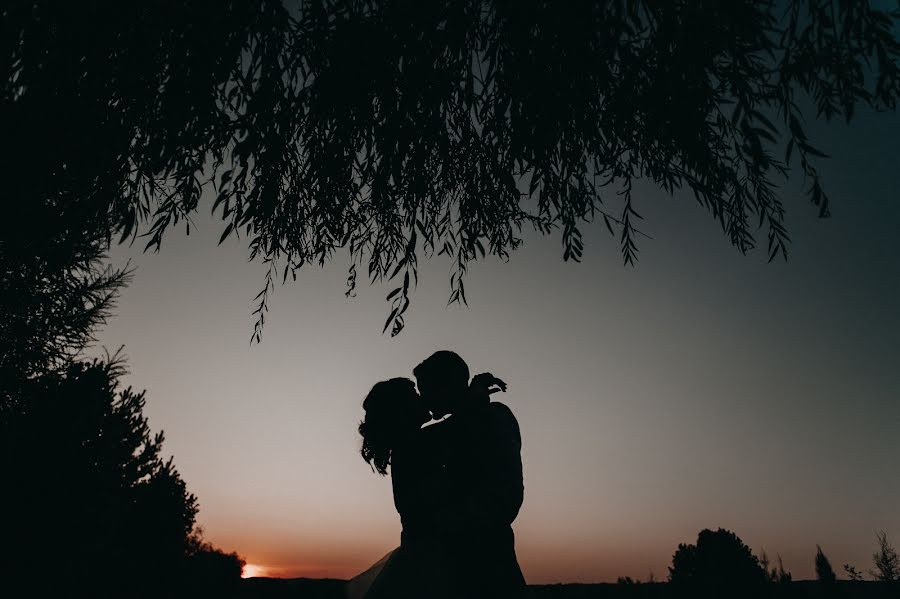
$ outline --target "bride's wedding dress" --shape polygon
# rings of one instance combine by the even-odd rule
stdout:
[[[384,568],[399,547],[387,554],[366,570],[349,580],[346,587],[346,599],[364,599],[369,590]]]

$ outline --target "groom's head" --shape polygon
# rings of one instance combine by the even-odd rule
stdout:
[[[414,372],[419,392],[422,399],[435,418],[439,418],[453,411],[455,403],[462,398],[468,388],[469,380],[469,370],[465,361],[455,352],[445,350],[436,352],[414,368]]]

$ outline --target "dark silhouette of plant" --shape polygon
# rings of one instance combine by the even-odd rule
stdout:
[[[900,557],[895,549],[888,540],[886,532],[882,531],[876,534],[879,545],[878,550],[874,553],[872,558],[875,569],[870,571],[870,575],[875,579],[886,582],[896,582],[900,581]]]
[[[785,570],[783,563],[782,557],[779,555],[777,556],[778,564],[777,570],[773,568],[773,574],[772,581],[782,585],[789,585],[792,581],[792,576],[790,572]]]
[[[63,371],[94,339],[94,333],[109,317],[120,288],[128,282],[131,273],[126,269],[114,269],[104,263],[105,235],[90,226],[81,230],[68,230],[57,235],[43,236],[38,225],[22,226],[34,235],[34,241],[18,244],[6,238],[0,239],[0,410],[15,400],[16,390],[23,381],[46,373]]]
[[[20,390],[22,400],[15,410],[5,410],[0,417],[0,480],[4,480],[4,491],[0,497],[0,516],[4,538],[0,552],[0,583],[8,587],[26,583],[34,596],[171,596],[180,585],[190,557],[206,550],[193,533],[197,504],[170,459],[161,457],[162,433],[152,435],[143,412],[145,395],[119,386],[124,365],[115,357],[104,361],[72,362],[61,372],[52,372],[26,381]],[[65,547],[63,556],[54,546]]]
[[[764,548],[762,548],[758,560],[760,566],[769,578],[773,580],[777,577],[777,573],[774,568],[770,571],[769,567],[771,562]]]
[[[863,581],[864,579],[864,575],[856,569],[853,565],[849,564],[844,564],[843,568],[847,575],[849,580],[856,582]]]
[[[362,267],[371,281],[398,280],[385,329],[399,333],[417,278],[418,258],[442,254],[451,260],[450,301],[464,303],[467,265],[490,254],[504,259],[521,245],[524,229],[561,234],[564,260],[582,258],[584,224],[600,219],[619,240],[625,264],[636,261],[640,214],[633,183],[644,179],[669,192],[687,190],[710,214],[732,244],[746,253],[765,235],[770,259],[787,253],[788,238],[777,183],[796,164],[822,217],[831,210],[815,160],[823,157],[804,130],[809,118],[850,120],[859,106],[893,110],[899,93],[897,16],[868,1],[792,0],[556,2],[545,0],[464,0],[456,2],[403,2],[399,0],[311,0],[286,8],[281,2],[65,3],[42,1],[6,6],[0,13],[0,67],[5,75],[0,101],[0,123],[12,152],[0,167],[20,212],[1,228],[20,245],[28,241],[15,230],[23,221],[58,230],[81,216],[123,239],[145,232],[149,247],[158,249],[169,226],[189,223],[205,186],[215,186],[214,210],[225,222],[222,236],[245,234],[251,255],[270,266],[257,305],[257,341],[273,286],[306,265],[348,259],[350,295]]]
[[[114,233],[127,234],[140,209],[138,187],[155,197],[159,208],[167,210],[174,201],[163,198],[173,178],[181,178],[174,192],[185,217],[196,199],[193,173],[202,168],[207,148],[222,131],[222,114],[215,102],[215,85],[228,80],[253,27],[263,28],[267,12],[263,3],[125,3],[105,1],[80,4],[39,1],[31,3],[6,3],[0,11],[0,125],[7,150],[0,164],[6,210],[0,221],[0,375],[6,401],[12,401],[14,381],[65,367],[92,339],[92,333],[108,315],[117,288],[127,280],[127,272],[105,268],[102,258]]]
[[[66,93],[63,74],[44,61],[42,75],[52,80],[59,75],[62,88],[54,89],[48,80],[39,85],[36,94],[51,103],[41,107],[20,99],[10,104],[13,82],[8,82],[0,99],[0,118],[11,149],[0,163],[0,171],[8,183],[5,194],[12,210],[0,220],[0,411],[14,409],[23,383],[43,375],[63,372],[94,339],[94,334],[111,314],[120,289],[129,282],[131,272],[126,268],[114,269],[105,262],[112,224],[106,201],[95,201],[93,186],[103,177],[92,169],[101,162],[105,147],[90,149],[85,145],[66,151],[66,133],[75,132],[78,144],[95,144],[100,140],[92,139],[90,115],[82,114],[89,124],[82,130],[80,118],[72,118],[62,107],[78,112],[76,98]],[[31,7],[19,4],[0,9],[0,38],[11,42],[10,20],[17,12]],[[40,56],[50,50],[28,46]],[[21,125],[30,123],[34,139]],[[32,32],[38,39],[51,32]],[[43,126],[32,121],[46,119]]]
[[[94,596],[177,596],[205,580],[204,594],[218,588],[217,596],[228,596],[239,582],[241,565],[236,555],[226,555],[205,544],[193,528],[197,506],[171,461],[161,459],[162,433],[152,436],[143,413],[144,394],[118,388],[124,362],[117,358],[87,362],[80,357],[99,326],[110,317],[118,291],[127,283],[130,272],[105,266],[103,251],[108,242],[94,226],[79,228],[74,228],[36,239],[26,247],[0,241],[0,262],[3,278],[0,294],[0,476],[4,490],[0,497],[0,517],[3,541],[0,551],[0,595],[5,589],[37,596],[89,595]],[[63,543],[66,549],[61,556],[53,542]],[[22,229],[38,230],[32,223]]]
[[[763,548],[758,559],[760,566],[765,573],[768,584],[764,595],[773,599],[784,597],[792,597],[792,589],[791,587],[792,577],[791,573],[785,570],[781,556],[777,554],[777,566],[773,565],[765,550]]]
[[[791,582],[792,578],[791,574],[784,569],[782,558],[779,554],[777,557],[777,566],[772,565],[769,557],[763,548],[758,559],[760,566],[765,573],[768,580],[773,583],[780,584],[787,584]]]
[[[203,541],[201,532],[197,528],[190,540],[190,545],[183,578],[185,586],[191,596],[227,597],[237,595],[245,562],[236,552],[227,553],[216,548],[207,542]]]
[[[828,559],[818,544],[815,559],[815,569],[817,581],[827,585],[833,585],[836,581],[836,575]]]
[[[699,533],[696,544],[680,544],[672,560],[672,565],[669,569],[669,580],[678,596],[691,597],[755,597],[761,592],[768,579],[768,575],[750,549],[732,532],[721,528],[716,531],[705,529]]]

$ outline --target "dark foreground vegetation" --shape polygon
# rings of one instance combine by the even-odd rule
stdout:
[[[640,585],[606,584],[581,584],[535,585],[530,587],[530,597],[536,599],[670,599],[720,597],[724,599],[740,595],[738,588],[724,589],[716,594],[692,594],[679,593],[671,583],[645,583]],[[872,581],[839,581],[833,588],[825,588],[817,581],[796,581],[782,587],[768,589],[757,595],[760,599],[777,598],[818,599],[894,599],[900,596],[897,584]]]
[[[679,599],[715,597],[725,599],[740,595],[737,588],[725,589],[720,593],[711,595],[679,593],[671,583],[616,584],[606,583],[602,584],[561,584],[529,586],[529,599]],[[755,596],[761,599],[895,599],[900,596],[897,583],[889,583],[877,581],[838,581],[834,587],[826,588],[818,581],[797,581],[777,588],[771,588]],[[344,582],[339,580],[281,579],[256,578],[243,581],[239,596],[243,599],[278,599],[291,597],[297,599],[344,599]]]

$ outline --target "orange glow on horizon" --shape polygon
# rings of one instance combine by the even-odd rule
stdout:
[[[241,576],[242,578],[263,577],[267,576],[267,569],[261,565],[253,564],[248,563],[243,567]]]
[[[519,561],[528,584],[553,584],[569,582],[586,583],[612,583],[620,576],[627,575],[638,580],[646,580],[651,571],[657,580],[664,578],[670,557],[666,555],[648,555],[652,552],[630,550],[619,553],[600,550],[596,547],[571,547],[566,550],[557,546],[538,548],[523,543],[518,552]],[[298,551],[291,559],[273,550],[249,555],[243,554],[248,561],[242,572],[242,578],[254,578],[293,579],[297,578],[349,580],[371,567],[377,560],[374,553],[351,551],[344,557],[335,560],[333,556],[315,556],[315,550],[308,555]]]
[[[299,563],[295,564],[265,565],[258,562],[252,563],[247,563],[242,570],[241,578],[274,578],[289,579],[300,578],[321,579],[325,578],[348,579],[361,572],[364,568],[355,566],[343,567],[332,567]]]

